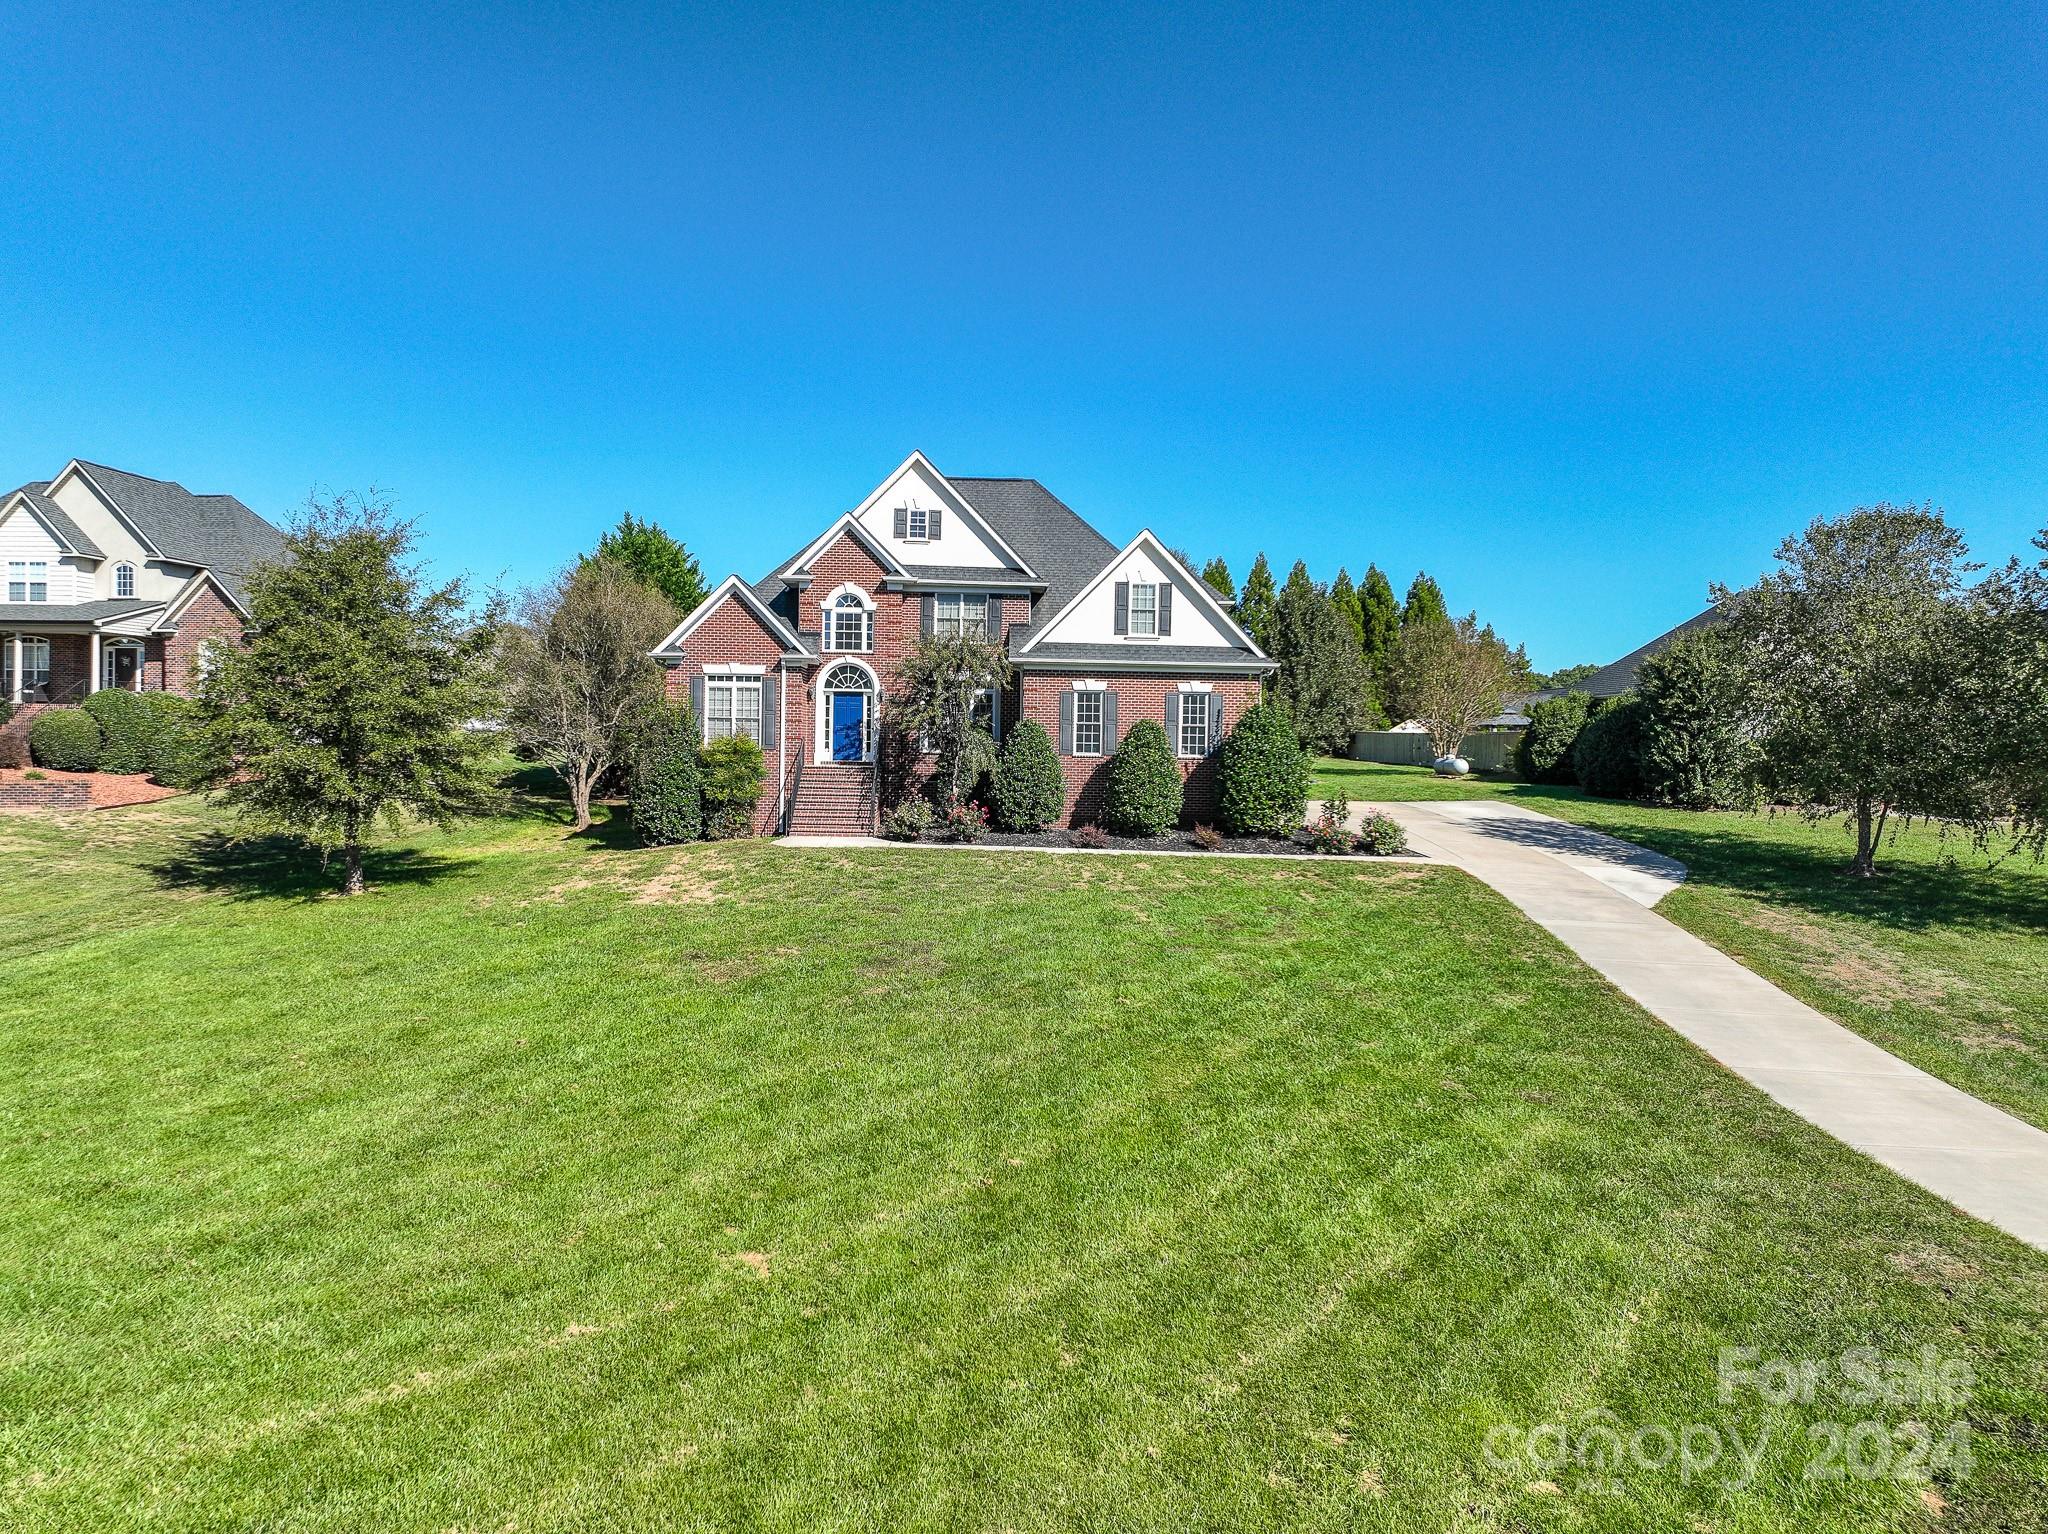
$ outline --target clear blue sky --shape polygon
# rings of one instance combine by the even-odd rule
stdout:
[[[1708,581],[1753,578],[1784,531],[1863,502],[1934,498],[1991,558],[2016,552],[2048,518],[2048,17],[2042,6],[1465,7],[1190,10],[779,8],[498,7],[470,18],[407,5],[357,17],[313,6],[87,8],[60,3],[5,8],[0,181],[11,216],[0,249],[0,473],[17,483],[85,455],[283,512],[313,488],[387,487],[422,524],[436,568],[520,581],[544,575],[630,508],[684,537],[711,573],[759,571],[918,446],[956,473],[1036,475],[1116,538],[1148,525],[1199,556],[1306,558],[1319,578],[1377,560],[1401,587],[1420,566],[1547,666],[1611,658],[1701,607]]]

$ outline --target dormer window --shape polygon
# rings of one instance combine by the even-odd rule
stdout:
[[[135,594],[135,570],[132,564],[124,562],[117,565],[114,572],[114,595],[118,598],[133,598]]]

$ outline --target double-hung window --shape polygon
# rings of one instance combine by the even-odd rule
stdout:
[[[1098,690],[1076,691],[1073,696],[1073,751],[1076,756],[1100,756],[1103,752],[1103,731],[1104,693]]]
[[[939,637],[987,639],[988,635],[988,600],[985,594],[940,593],[936,597],[934,615],[934,631]]]
[[[914,505],[907,508],[907,522],[906,537],[915,540],[926,540],[929,536],[929,514],[927,509]]]
[[[1211,694],[1204,692],[1189,692],[1180,694],[1178,709],[1178,754],[1185,759],[1206,756],[1210,748]]]
[[[830,628],[826,638],[826,648],[835,651],[867,652],[872,648],[872,613],[859,596],[849,592],[838,597],[827,615]]]
[[[18,603],[41,603],[48,601],[47,562],[40,560],[27,561],[18,560],[8,562],[8,601]]]
[[[726,678],[713,676],[705,678],[705,736],[707,741],[742,735],[758,742],[761,738],[762,702],[762,682],[756,678]]]
[[[1132,583],[1129,593],[1129,634],[1153,637],[1157,632],[1157,585],[1144,583]]]

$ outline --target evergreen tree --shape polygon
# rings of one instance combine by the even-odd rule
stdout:
[[[1269,649],[1268,644],[1277,592],[1265,554],[1261,551],[1247,576],[1238,600],[1237,618],[1244,629],[1262,649]]]
[[[1211,559],[1201,572],[1202,580],[1226,602],[1235,602],[1237,598],[1237,588],[1225,560],[1221,556]]]
[[[582,566],[609,559],[625,567],[636,578],[667,596],[684,617],[698,607],[709,593],[697,561],[682,544],[653,523],[637,520],[630,512],[623,515],[617,528],[603,535],[595,552],[581,558]]]
[[[1276,601],[1269,652],[1280,665],[1273,681],[1274,698],[1286,706],[1302,743],[1326,752],[1339,752],[1349,745],[1350,733],[1372,722],[1374,712],[1369,681],[1357,637],[1328,594],[1310,581],[1304,564],[1297,562]]]
[[[1389,675],[1392,656],[1400,627],[1401,611],[1386,576],[1374,563],[1369,568],[1359,594],[1363,651],[1376,702],[1384,710],[1387,706],[1390,693]]]
[[[1425,573],[1419,572],[1411,583],[1400,619],[1402,627],[1428,622],[1449,622],[1449,616],[1443,595],[1436,582]]]
[[[290,835],[342,858],[344,895],[363,891],[363,848],[381,824],[395,828],[409,818],[444,826],[493,807],[497,737],[473,726],[500,709],[488,666],[497,646],[497,611],[473,617],[461,581],[429,588],[405,561],[416,543],[412,526],[392,520],[388,503],[344,497],[311,504],[277,564],[258,567],[247,579],[251,623],[246,643],[212,645],[199,699],[207,740],[207,781],[252,829]]]
[[[1339,573],[1330,590],[1330,600],[1353,633],[1362,653],[1364,640],[1363,613],[1360,600],[1346,569],[1341,567]]]

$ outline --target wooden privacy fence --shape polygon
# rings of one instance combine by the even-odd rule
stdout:
[[[1427,733],[1403,731],[1362,731],[1353,733],[1349,754],[1352,759],[1383,764],[1431,766],[1435,760]],[[1519,730],[1477,732],[1466,737],[1459,752],[1477,772],[1513,772],[1514,752],[1523,732]]]

